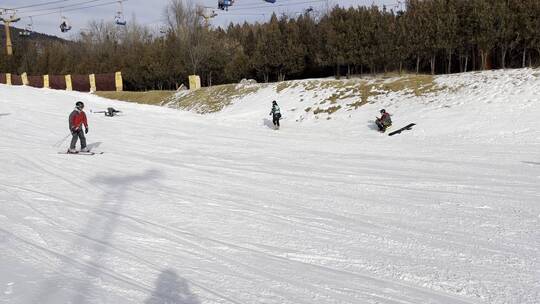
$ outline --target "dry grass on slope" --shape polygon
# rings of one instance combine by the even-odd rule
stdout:
[[[108,91],[101,92],[96,92],[93,94],[104,98],[145,104],[157,105],[161,105],[167,102],[175,93],[175,91],[157,91],[135,92],[130,92],[126,91],[122,92]]]
[[[390,74],[385,76],[358,78],[344,80],[322,79],[291,81],[286,81],[275,84],[253,84],[249,85],[235,84],[230,84],[205,87],[195,91],[183,91],[179,92],[171,91],[125,92],[95,92],[96,95],[106,98],[155,105],[162,105],[196,112],[201,114],[217,112],[230,105],[234,100],[254,93],[269,86],[274,86],[277,94],[288,94],[288,90],[299,90],[313,93],[313,98],[318,101],[304,111],[312,112],[316,115],[323,113],[330,115],[339,110],[354,110],[369,102],[371,98],[391,92],[400,92],[420,96],[443,89],[436,84],[433,76],[408,74],[402,76]],[[322,93],[330,91],[329,97],[318,98]]]
[[[205,87],[195,91],[190,91],[173,98],[170,105],[183,109],[194,111],[200,114],[211,113],[220,111],[225,107],[231,104],[234,99],[245,96],[249,94],[257,92],[262,86],[260,85],[246,86],[234,84],[227,84],[225,85],[220,85],[209,87]]]

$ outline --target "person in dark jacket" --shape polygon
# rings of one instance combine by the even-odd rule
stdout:
[[[273,117],[273,124],[275,128],[275,129],[279,129],[280,125],[280,123],[279,121],[281,118],[280,108],[275,100],[272,103],[272,109],[269,115],[272,115]]]
[[[88,124],[86,115],[84,111],[84,103],[80,101],[76,101],[76,106],[69,116],[69,128],[71,132],[72,136],[70,147],[67,153],[77,153],[76,146],[78,139],[80,139],[81,147],[81,152],[89,152],[89,149],[87,148],[85,134],[88,133]],[[83,125],[85,129],[83,133]]]
[[[376,124],[379,129],[379,131],[383,132],[387,131],[385,130],[392,125],[392,121],[389,113],[387,113],[385,109],[380,109],[381,117],[376,119]]]
[[[103,114],[105,114],[105,116],[112,117],[116,115],[116,114],[122,112],[111,107],[109,107],[108,109],[107,107],[107,111]]]

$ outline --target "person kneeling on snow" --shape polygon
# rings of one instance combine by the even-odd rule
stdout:
[[[107,111],[103,114],[105,114],[105,116],[112,117],[116,115],[116,113],[118,113],[122,112],[111,107],[109,107],[108,109],[107,107]]]
[[[392,125],[392,121],[389,113],[386,112],[385,109],[380,109],[381,117],[376,119],[376,124],[379,129],[379,131],[383,132],[387,131],[385,130]]]
[[[81,145],[81,152],[89,152],[89,150],[86,146],[86,142],[85,133],[88,133],[88,127],[87,118],[85,112],[83,111],[84,107],[84,103],[77,100],[75,109],[71,113],[69,117],[69,126],[72,136],[70,147],[67,153],[77,153],[76,146],[78,139],[80,139]],[[85,128],[84,133],[82,128],[83,124]]]
[[[279,119],[280,121],[281,117],[280,109],[276,101],[274,100],[272,103],[272,107],[271,111],[269,115],[272,115],[273,117],[273,124],[276,129],[278,129],[280,126]]]

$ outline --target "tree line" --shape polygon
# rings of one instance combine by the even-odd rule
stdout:
[[[501,68],[536,66],[540,64],[540,0],[407,0],[403,9],[369,6],[342,8],[337,6],[320,15],[309,11],[294,16],[274,15],[265,23],[230,24],[226,27],[213,27],[207,24],[203,11],[188,0],[171,0],[164,11],[167,24],[158,31],[132,21],[128,26],[120,27],[110,23],[94,21],[72,41],[63,41],[56,39],[18,39],[15,44],[15,57],[1,56],[0,71],[15,73],[27,72],[31,75],[52,74],[83,74],[122,71],[126,87],[131,90],[174,89],[187,81],[187,75],[200,74],[204,85],[237,82],[243,78],[252,78],[264,82],[315,77],[345,76],[393,71],[437,74]]]

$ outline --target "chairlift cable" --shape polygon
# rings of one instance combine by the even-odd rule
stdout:
[[[326,2],[326,0],[312,0],[310,1],[298,2],[287,4],[277,4],[269,6],[252,6],[246,7],[248,6],[244,6],[237,8],[232,8],[231,10],[237,11],[240,10],[255,9],[262,8],[268,8],[283,7],[287,7],[295,5],[299,5],[306,4],[315,3]]]
[[[236,13],[238,14],[232,13],[223,14],[226,16],[264,16],[268,14],[260,13]]]
[[[273,0],[273,2],[265,0],[243,0],[239,3],[235,3],[234,0],[230,0],[231,4],[230,5],[226,5],[226,7],[233,7],[237,8],[242,7],[250,7],[259,8],[264,6],[261,6],[261,2],[267,2],[267,5],[263,7],[269,7],[295,5],[299,3],[294,3],[294,1],[299,1],[297,0]],[[326,1],[328,0],[323,0],[319,2]],[[277,2],[278,4],[275,3]]]
[[[112,2],[101,3],[103,4],[98,4],[90,6],[86,6],[82,7],[74,8],[66,10],[56,10],[56,11],[39,14],[29,15],[24,15],[21,17],[37,17],[51,15],[59,13],[74,11],[82,10],[85,9],[112,5],[117,3],[119,1],[110,1]],[[126,1],[128,0],[123,0]]]
[[[260,5],[262,1],[263,2],[266,2],[268,6],[273,6],[285,4],[289,4],[290,3],[291,5],[295,4],[290,2],[299,1],[297,0],[276,0],[276,2],[274,3],[268,2],[264,0],[255,0],[251,1],[247,0],[234,0],[237,1],[242,1],[238,3],[235,2],[235,4],[230,6],[232,7],[249,6],[256,5]]]
[[[291,2],[280,4],[262,5],[258,4],[254,5],[253,4],[245,5],[238,5],[234,6],[236,10],[241,9],[263,8],[269,8],[282,7],[293,6],[312,3],[324,2],[327,0],[310,0],[306,1],[296,2]],[[291,0],[294,1],[299,1],[297,0]]]
[[[41,9],[28,11],[22,11],[21,14],[37,13],[49,11],[58,10],[66,8],[74,7],[84,5],[101,1],[106,1],[104,0],[88,0],[78,3],[71,4],[60,6],[48,8]]]
[[[44,6],[55,4],[63,2],[71,1],[75,1],[73,0],[58,0],[56,1],[50,1],[37,4],[27,5],[14,8],[12,9],[15,10],[19,10],[27,8],[31,8],[35,7]]]

